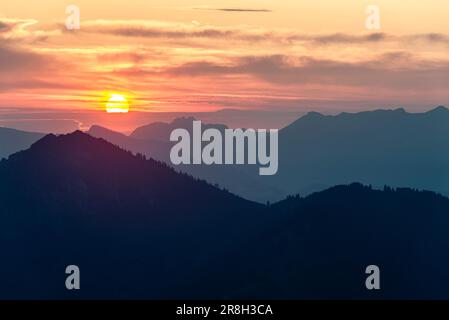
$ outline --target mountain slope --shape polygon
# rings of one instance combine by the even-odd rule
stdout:
[[[196,120],[195,118],[191,117],[184,118],[178,118],[174,119],[171,123],[167,123],[159,122],[146,125],[135,129],[130,135],[130,137],[144,140],[153,139],[164,141],[170,141],[170,135],[172,131],[179,128],[183,128],[191,131],[192,126],[192,122]],[[210,124],[202,123],[204,129],[213,128],[220,130],[222,132],[227,128],[225,125],[217,124]]]
[[[142,139],[130,137],[125,135],[108,129],[97,125],[91,127],[86,133],[94,137],[101,138],[105,139],[105,140],[132,152],[136,153],[140,153],[152,158],[156,160],[162,161],[166,163],[170,163],[170,159],[169,155],[170,151],[170,147],[169,139],[164,140],[152,139]]]
[[[161,296],[168,295],[175,282],[181,289],[191,274],[198,274],[197,263],[208,256],[227,256],[234,247],[233,243],[246,235],[233,232],[233,223],[240,218],[240,214],[247,213],[247,218],[241,223],[246,224],[254,218],[260,206],[218,189],[206,183],[178,173],[161,163],[135,156],[112,145],[106,141],[93,138],[80,132],[64,136],[48,135],[34,144],[30,149],[13,155],[6,161],[0,162],[0,210],[3,251],[10,262],[1,266],[3,295],[7,293],[9,297],[49,297],[67,294],[61,285],[59,268],[75,262],[86,269],[85,281],[95,283],[97,279],[110,279],[86,291],[86,296],[116,296],[116,286],[125,288],[130,285],[137,296]],[[148,272],[152,281],[133,285]],[[117,272],[125,276],[114,283],[112,279]],[[179,265],[184,265],[178,277],[176,271]],[[190,254],[198,246],[198,257]],[[150,284],[159,290],[148,291]],[[33,273],[27,271],[31,264]]]
[[[170,133],[177,128],[182,128],[187,130],[192,134],[192,124],[195,118],[179,118],[170,123],[155,123],[136,129],[129,137],[98,126],[93,126],[87,133],[93,136],[102,138],[125,149],[136,153],[140,153],[158,160],[163,161],[171,165],[170,156],[170,149],[176,142],[170,142]],[[268,200],[278,198],[288,195],[277,188],[272,187],[259,180],[256,175],[258,171],[257,167],[251,165],[250,172],[248,172],[238,165],[223,165],[219,166],[199,165],[178,165],[173,167],[178,171],[187,173],[199,178],[204,179],[211,183],[216,184],[250,200],[264,203]],[[223,125],[202,124],[202,129],[215,128],[223,132],[227,127]]]
[[[31,144],[35,142],[45,135],[41,133],[28,132],[7,128],[0,127],[0,159],[8,156],[21,150],[25,150],[31,146]]]
[[[1,298],[179,298],[291,298],[449,298],[449,259],[445,256],[449,248],[449,199],[430,192],[420,192],[408,189],[378,191],[358,184],[335,187],[305,198],[292,197],[268,207],[244,200],[191,177],[177,173],[162,163],[135,156],[101,139],[97,139],[80,132],[62,136],[46,136],[28,149],[0,162],[0,245],[3,259],[0,265]],[[81,272],[81,291],[69,291],[64,289],[65,267],[71,264],[79,265]],[[368,291],[364,289],[366,265],[377,264],[381,270],[381,291]]]
[[[388,110],[380,110],[356,113],[343,113],[336,116],[327,116],[314,112],[307,114],[279,132],[279,172],[274,176],[259,177],[257,166],[225,166],[183,165],[174,167],[178,170],[219,185],[245,198],[262,203],[278,201],[290,194],[298,193],[306,195],[340,184],[347,184],[355,181],[380,187],[385,184],[397,187],[404,186],[432,190],[449,196],[449,147],[446,141],[449,131],[449,110],[442,106],[425,113],[407,113],[404,109]],[[170,132],[176,128],[184,128],[191,131],[193,118],[179,118],[170,123],[158,123],[138,128],[129,137],[98,126],[93,127],[87,132],[94,136],[103,138],[123,148],[170,164],[169,154],[171,146],[175,144],[169,141]],[[204,124],[203,129],[213,127],[223,131],[226,126]],[[14,150],[24,149],[16,146]]]
[[[407,113],[403,109],[391,110],[380,110],[353,114],[343,113],[336,116],[327,116],[311,112],[280,131],[279,136],[279,173],[275,176],[265,178],[266,182],[276,187],[283,187],[291,193],[299,192],[305,189],[312,189],[316,186],[321,189],[338,184],[345,184],[356,181],[377,186],[389,185],[400,187],[405,186],[431,190],[449,195],[449,145],[446,138],[449,134],[449,110],[442,106],[426,113]]]
[[[339,184],[346,184],[356,181],[380,187],[386,184],[398,187],[404,186],[432,190],[449,196],[449,146],[446,141],[449,131],[449,110],[441,106],[424,113],[408,113],[402,108],[394,110],[379,110],[356,113],[342,113],[336,116],[326,116],[316,112],[311,112],[279,131],[279,172],[274,176],[260,177],[254,166],[235,166],[228,172],[221,168],[209,168],[205,166],[191,166],[184,169],[192,174],[223,185],[241,196],[261,202],[268,201],[277,201],[289,194],[298,193],[305,195]],[[168,139],[170,130],[178,126],[173,124],[159,124],[146,126],[136,130],[132,135],[144,139],[155,136]],[[177,125],[189,129],[193,119],[178,119]],[[208,170],[215,172],[207,175]],[[251,186],[258,186],[253,191]]]
[[[265,232],[265,236],[270,239],[264,252],[276,252],[276,261],[289,261],[285,264],[271,264],[263,273],[280,275],[278,282],[279,294],[285,298],[351,299],[355,298],[372,299],[440,299],[449,297],[449,259],[447,255],[449,248],[449,199],[431,192],[421,192],[407,188],[377,190],[357,184],[353,184],[346,186],[337,186],[304,198],[291,197],[272,206],[271,210],[282,218],[272,224],[271,230]],[[368,291],[365,287],[365,268],[370,265],[376,265],[380,268],[381,290]]]

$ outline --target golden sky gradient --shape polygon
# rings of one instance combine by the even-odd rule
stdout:
[[[0,8],[0,124],[27,111],[86,112],[104,111],[108,94],[117,93],[125,95],[133,112],[206,112],[227,108],[301,113],[312,109],[328,113],[404,106],[413,111],[427,110],[436,105],[449,104],[449,0],[412,1],[392,0],[365,1],[361,0],[319,0],[309,1],[287,0],[228,0],[202,1],[180,0],[94,1],[90,0],[66,1],[49,0],[37,1],[2,1]],[[81,30],[65,29],[66,7],[69,3],[80,7]],[[365,26],[367,6],[373,4],[380,8],[380,30],[368,30]]]

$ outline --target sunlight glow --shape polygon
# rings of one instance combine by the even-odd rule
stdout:
[[[107,103],[106,104],[106,109],[107,113],[128,113],[129,111],[129,104],[127,100],[124,95],[120,94],[111,94],[109,99]]]

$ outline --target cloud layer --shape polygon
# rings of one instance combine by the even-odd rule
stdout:
[[[82,21],[81,30],[69,31],[61,24],[41,25],[38,21],[12,18],[0,18],[0,84],[1,106],[27,106],[31,108],[42,107],[100,109],[104,92],[117,91],[125,92],[133,98],[133,108],[140,110],[162,111],[199,110],[213,110],[230,107],[234,108],[267,109],[271,107],[303,111],[310,106],[324,108],[328,104],[366,107],[399,105],[428,106],[448,103],[449,81],[448,35],[437,33],[398,35],[381,32],[311,34],[289,29],[272,29],[250,26],[225,26],[196,23],[182,23],[136,20],[102,20]],[[214,10],[242,10],[235,8],[219,8]]]

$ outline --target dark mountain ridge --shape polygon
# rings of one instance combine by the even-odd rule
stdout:
[[[356,181],[382,188],[384,184],[396,187],[409,187],[430,190],[449,196],[449,147],[445,139],[449,132],[449,111],[445,106],[441,106],[424,113],[410,113],[401,108],[393,110],[378,110],[355,113],[342,113],[335,116],[325,115],[315,112],[308,113],[280,131],[279,136],[279,172],[274,176],[259,177],[258,166],[232,166],[182,165],[174,167],[181,172],[186,172],[194,176],[219,185],[247,199],[263,203],[268,200],[274,202],[296,193],[307,195],[340,184],[346,184]],[[176,128],[184,128],[191,131],[193,118],[180,118],[168,123],[156,123],[137,128],[130,137],[99,126],[94,126],[87,132],[93,136],[103,138],[112,143],[135,153],[140,153],[171,165],[169,154],[174,143],[169,141],[170,132]],[[0,142],[6,141],[0,155],[7,156],[12,153],[26,148],[40,137],[36,137],[27,145],[19,144],[8,150],[8,144],[13,146],[15,140],[6,136],[2,141],[2,133],[0,129]],[[203,129],[214,127],[223,131],[227,126],[203,123]]]
[[[28,132],[13,129],[0,127],[0,159],[7,157],[12,154],[21,150],[24,150],[30,147],[32,143],[46,135],[42,133]]]
[[[102,138],[127,150],[144,154],[149,157],[159,160],[171,165],[170,154],[171,147],[177,143],[170,141],[170,135],[171,131],[178,128],[182,128],[188,130],[192,135],[192,124],[195,118],[179,118],[170,123],[156,123],[139,128],[130,136],[126,136],[98,126],[93,126],[87,133],[95,137]],[[262,181],[258,181],[254,173],[258,171],[257,166],[253,166],[254,172],[247,173],[240,165],[212,166],[211,165],[181,165],[173,166],[178,172],[185,172],[199,178],[206,180],[212,184],[216,184],[250,200],[263,203],[267,200],[276,197],[280,192],[274,188],[267,185]],[[202,123],[203,130],[210,128],[214,128],[224,132],[226,126]]]
[[[240,219],[238,212],[246,212],[254,218],[261,206],[220,190],[205,182],[176,172],[165,164],[125,151],[101,139],[95,139],[79,131],[72,134],[60,136],[49,135],[38,141],[28,150],[20,152],[0,162],[0,211],[3,249],[10,262],[0,268],[3,275],[12,274],[23,278],[22,287],[15,276],[3,279],[5,297],[54,297],[55,292],[64,295],[58,282],[60,275],[54,269],[75,260],[81,265],[90,266],[92,273],[86,272],[87,278],[94,282],[104,277],[103,268],[110,264],[112,271],[107,273],[109,280],[115,271],[126,275],[123,281],[117,280],[117,286],[128,286],[128,281],[136,282],[143,272],[153,273],[152,286],[172,288],[174,283],[181,286],[190,278],[182,278],[197,268],[197,257],[189,255],[197,245],[200,259],[213,255],[218,264],[216,249],[224,258],[246,235],[234,232],[233,224]],[[108,283],[102,281],[97,289],[87,290],[87,296],[115,296],[116,288],[108,293]],[[143,296],[145,292],[137,283],[134,290]],[[179,264],[183,268],[178,277],[175,270]],[[168,295],[168,289],[161,289],[157,294]],[[213,247],[207,243],[201,245],[203,238],[213,243]],[[31,264],[35,270],[31,273],[27,270]],[[148,296],[156,296],[156,292],[148,292]],[[147,268],[140,271],[140,263]],[[243,220],[243,226],[251,220]],[[146,290],[149,283],[145,282]]]
[[[3,258],[0,266],[1,298],[153,298],[204,299],[227,298],[339,298],[449,298],[449,260],[446,253],[449,248],[449,199],[432,192],[422,192],[406,188],[377,190],[357,184],[334,187],[304,198],[295,196],[267,207],[243,199],[184,174],[180,174],[162,163],[123,150],[101,139],[97,139],[80,132],[62,136],[47,135],[30,148],[0,162],[0,244]],[[79,265],[81,272],[81,291],[69,291],[64,288],[65,267],[71,264]],[[382,286],[380,291],[365,290],[365,267],[372,264],[380,266]]]
[[[431,190],[449,195],[449,147],[445,137],[449,136],[449,110],[443,106],[424,113],[407,113],[404,109],[371,111],[353,114],[343,113],[336,116],[326,116],[316,113],[307,114],[279,132],[279,171],[277,175],[266,179],[267,184],[283,188],[291,193],[297,188],[297,192],[314,185],[323,187],[341,184],[346,184],[355,181],[376,186],[388,185],[398,187],[403,186]]]
[[[158,122],[143,126],[136,129],[129,136],[133,138],[144,139],[155,139],[163,141],[169,141],[171,132],[176,129],[181,128],[191,131],[193,121],[198,120],[193,117],[183,117],[174,119],[171,123]],[[217,129],[222,132],[229,127],[221,124],[212,124],[202,123],[204,129],[213,128]]]

